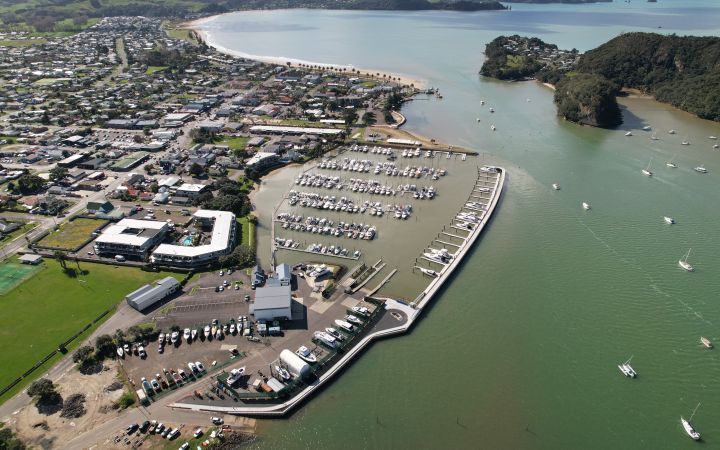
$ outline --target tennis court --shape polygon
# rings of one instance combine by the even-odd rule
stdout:
[[[37,271],[43,267],[9,262],[10,263],[0,264],[0,295],[3,295],[9,292],[22,282],[31,276]]]

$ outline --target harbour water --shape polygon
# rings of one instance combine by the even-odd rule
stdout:
[[[678,421],[702,401],[692,423],[710,447],[720,446],[720,355],[702,348],[699,336],[720,340],[719,199],[720,151],[713,150],[710,135],[720,136],[720,126],[647,99],[623,98],[625,124],[619,130],[601,130],[564,123],[555,116],[551,90],[536,83],[506,83],[478,78],[484,44],[500,34],[536,35],[563,48],[587,50],[626,30],[718,35],[720,5],[709,1],[669,1],[652,4],[642,2],[583,5],[513,5],[513,11],[464,14],[312,11],[301,10],[228,14],[203,25],[217,44],[248,54],[291,57],[316,62],[346,64],[411,75],[441,89],[443,100],[414,101],[404,108],[408,130],[482,152],[478,161],[497,162],[509,170],[504,197],[471,255],[411,334],[374,345],[337,380],[288,419],[262,422],[259,448],[493,448],[522,449],[689,448],[693,445]],[[267,237],[275,202],[288,189],[300,168],[287,168],[268,178],[255,202],[261,215],[260,238]],[[378,224],[379,239],[366,245],[386,250],[393,261],[414,260],[418,249],[392,244],[389,226],[401,226],[385,219]],[[464,199],[466,180],[450,168],[435,202],[444,201],[455,191]],[[386,289],[397,296],[413,287],[411,278],[398,277]],[[630,358],[640,377],[632,381],[620,375],[616,365]],[[690,247],[695,273],[683,272],[676,263]],[[651,142],[644,126],[649,125],[661,140]],[[457,164],[456,172],[473,168],[470,160]],[[653,178],[640,174],[652,159]],[[709,171],[704,176],[691,170],[702,163]],[[663,216],[674,216],[678,224],[665,225]],[[438,232],[435,222],[417,231]],[[673,158],[678,168],[668,169],[664,163]],[[593,209],[584,212],[580,203],[588,202]]]

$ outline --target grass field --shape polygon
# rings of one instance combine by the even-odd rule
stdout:
[[[4,144],[0,144],[0,146],[7,145],[11,145],[16,143],[16,137],[4,136],[0,136],[0,141],[8,141]]]
[[[235,152],[239,152],[244,150],[250,138],[244,137],[220,136],[220,140],[215,142],[216,145],[221,145],[228,146],[231,151]]]
[[[149,66],[146,71],[146,74],[151,75],[157,72],[163,71],[167,69],[167,66]]]
[[[236,220],[241,227],[241,243],[246,245],[251,248],[255,248],[255,224],[250,221],[250,216],[245,216]]]
[[[80,263],[82,273],[72,277],[65,274],[56,260],[46,260],[35,275],[7,294],[0,296],[1,315],[0,321],[0,387],[4,387],[74,334],[106,310],[113,307],[123,299],[125,295],[143,285],[169,275],[182,279],[182,274],[144,272],[134,268],[98,264]],[[0,398],[1,402],[13,395],[50,368],[63,355],[57,355],[12,390]],[[68,347],[69,352],[82,341],[82,337],[77,339]],[[67,267],[77,269],[75,263],[69,263]],[[94,327],[84,333],[84,337],[93,331]]]
[[[73,250],[84,243],[98,227],[108,222],[104,220],[100,220],[80,218],[74,220],[63,224],[58,231],[53,231],[38,242],[40,246],[70,250]]]
[[[18,40],[0,40],[0,46],[13,47],[23,47],[27,46],[43,44],[47,42],[46,40],[42,39],[30,39],[22,40],[16,39]]]

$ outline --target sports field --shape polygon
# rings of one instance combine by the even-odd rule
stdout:
[[[7,292],[37,271],[41,267],[24,264],[14,263],[8,263],[0,265],[0,295],[7,293]]]
[[[143,285],[169,275],[182,279],[183,275],[163,272],[145,272],[135,268],[80,262],[79,267],[73,262],[68,262],[68,268],[76,271],[71,276],[67,275],[56,260],[46,260],[37,269],[35,274],[5,295],[0,296],[0,388],[8,384],[102,313],[122,301],[125,295]],[[1,403],[50,368],[62,355],[57,355],[0,399]],[[4,273],[14,274],[20,264],[13,262],[0,265],[0,277]],[[68,348],[71,353],[82,339],[76,339]],[[94,327],[84,333],[85,337],[93,331]]]

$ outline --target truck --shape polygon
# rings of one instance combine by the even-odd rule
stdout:
[[[137,391],[136,389],[136,394],[139,400],[140,404],[144,405],[149,403],[149,400],[144,390],[142,389],[138,389]]]

